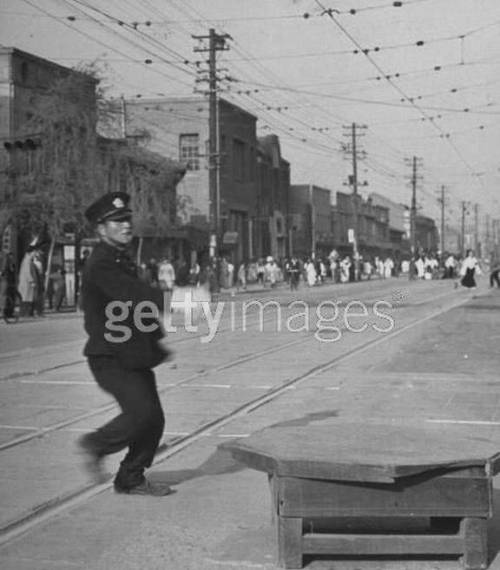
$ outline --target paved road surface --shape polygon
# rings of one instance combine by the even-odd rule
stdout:
[[[330,418],[397,425],[429,423],[448,431],[463,430],[500,442],[500,396],[498,370],[500,295],[483,287],[473,292],[455,290],[447,281],[417,282],[394,279],[353,285],[325,286],[292,293],[284,289],[224,298],[221,321],[210,342],[211,331],[203,322],[196,333],[179,330],[168,338],[176,353],[176,367],[161,365],[157,375],[167,418],[164,448],[150,476],[176,484],[176,494],[164,499],[115,496],[108,485],[93,487],[79,467],[74,444],[77,436],[117,413],[113,402],[97,389],[80,354],[84,339],[80,315],[66,315],[1,327],[0,365],[2,484],[0,522],[3,528],[0,567],[10,570],[57,568],[198,570],[254,568],[274,569],[275,541],[270,522],[267,484],[264,475],[243,468],[215,448],[224,439],[245,435],[276,422],[312,422]],[[334,568],[444,568],[457,568],[457,561],[341,561]],[[490,523],[492,568],[500,570],[500,512]],[[242,304],[259,298],[262,302],[277,301],[265,309],[262,323],[257,306],[248,307],[245,331]],[[310,560],[311,570],[333,568],[332,560]],[[335,314],[332,301],[341,301]],[[118,457],[109,460],[111,471]]]

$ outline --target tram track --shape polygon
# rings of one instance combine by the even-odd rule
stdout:
[[[234,420],[257,409],[278,398],[288,390],[311,378],[328,370],[378,345],[383,344],[417,326],[465,303],[469,299],[465,297],[411,320],[402,327],[369,340],[303,372],[287,379],[279,385],[268,388],[265,392],[234,407],[229,411],[211,419],[187,434],[178,436],[170,440],[166,448],[157,454],[153,465],[158,465],[204,437]],[[86,485],[38,505],[8,521],[0,529],[0,545],[6,544],[38,525],[68,509],[80,505],[112,487],[112,481],[99,485]],[[164,391],[186,384],[207,375],[239,366],[262,357],[294,346],[307,340],[303,337],[293,341],[274,346],[253,355],[241,357],[204,371],[192,375],[162,389]],[[50,426],[50,431],[61,429],[81,420],[113,409],[116,405],[112,403],[63,422]],[[31,434],[31,439],[45,435],[49,428],[45,428],[41,433]],[[16,446],[29,439],[18,440]],[[431,299],[436,300],[439,296],[433,295]],[[7,445],[4,449],[12,446]]]
[[[301,338],[239,357],[223,364],[194,373],[172,384],[159,388],[160,395],[215,373],[221,372],[281,351],[303,343],[305,338]],[[29,433],[0,444],[0,452],[7,449],[26,443],[34,439],[43,437],[48,434],[63,429],[80,422],[105,413],[117,408],[116,402],[111,402],[59,422],[43,427]],[[83,359],[79,361],[73,361],[69,363],[63,363],[38,371],[37,375],[67,367],[83,364],[87,361]],[[201,334],[170,341],[169,346],[190,340],[194,341],[206,336]],[[441,295],[429,297],[424,301],[435,300],[449,294],[448,293]],[[221,333],[234,333],[230,326],[220,330]],[[31,376],[32,374],[18,375],[10,379],[18,381],[25,376]],[[375,299],[363,299],[364,303],[371,303]],[[275,318],[272,316],[262,322],[269,322]]]
[[[23,377],[36,376],[64,368],[86,363],[86,359],[82,357],[68,362],[62,362],[52,366],[48,366],[38,369],[13,372],[4,376],[0,376],[0,382],[14,380],[18,380]],[[174,338],[167,336],[167,342],[169,346],[174,346],[202,339],[207,336],[206,332],[195,334],[191,333],[187,336],[179,338]],[[346,295],[333,299],[329,299],[340,305],[345,302],[354,300],[359,300],[365,303],[372,303],[380,299],[380,296],[367,299],[361,296],[368,291],[360,291],[361,295],[355,297],[351,295]],[[42,348],[44,352],[56,350],[59,353],[62,347],[68,349],[74,347],[82,348],[86,339],[82,339],[60,344],[50,345]],[[28,348],[17,352],[12,352],[0,354],[0,366],[2,361],[14,358],[21,358],[25,359],[29,353]],[[277,301],[271,297],[264,297],[259,298],[251,299],[250,302],[258,301],[264,304]],[[446,292],[443,294],[426,298],[418,303],[420,306],[426,304],[429,300],[446,296],[450,293]],[[217,335],[235,332],[230,326],[218,328]],[[305,294],[299,299],[306,301],[308,297],[312,296],[312,290],[304,290]],[[387,293],[386,288],[379,285],[385,285],[385,282],[376,282],[382,293]],[[274,316],[263,319],[263,323],[274,321]],[[248,326],[252,326],[256,321],[250,321]],[[370,288],[369,292],[373,295],[374,291]],[[293,303],[295,299],[291,298],[289,302]],[[401,305],[401,303],[395,303],[395,305]],[[248,302],[243,299],[242,303]],[[229,302],[233,302],[232,298]]]

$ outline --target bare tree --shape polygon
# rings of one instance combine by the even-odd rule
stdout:
[[[175,187],[185,173],[179,164],[136,145],[129,145],[125,139],[111,139],[98,135],[98,122],[105,131],[118,120],[116,105],[106,98],[100,83],[98,68],[94,65],[75,70],[54,80],[51,86],[33,101],[32,117],[26,125],[26,130],[36,134],[33,149],[28,149],[28,168],[16,174],[16,201],[14,214],[19,228],[29,228],[32,234],[47,233],[51,239],[50,258],[56,240],[67,231],[75,234],[77,247],[79,239],[90,232],[82,213],[89,204],[105,192],[123,190],[131,194],[139,232],[146,229],[158,236],[164,235],[167,228],[176,222],[176,206]]]

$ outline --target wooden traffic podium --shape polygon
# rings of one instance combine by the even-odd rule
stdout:
[[[466,570],[486,568],[488,563],[487,538],[487,521],[493,513],[492,477],[500,470],[500,441],[495,444],[483,438],[442,432],[439,428],[345,423],[333,422],[299,426],[274,426],[248,436],[219,445],[231,453],[234,458],[252,468],[268,473],[278,545],[278,565],[285,568],[303,568],[303,555],[354,556],[400,555],[405,556],[428,555],[458,556]],[[424,523],[415,530],[408,531],[417,520]]]

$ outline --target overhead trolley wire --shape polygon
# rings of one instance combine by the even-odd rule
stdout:
[[[180,59],[177,63],[167,60],[156,52],[152,52],[149,47],[142,46],[133,39],[125,38],[115,30],[104,25],[105,29],[110,31],[122,39],[129,42],[145,51],[150,55],[171,66],[178,70],[191,76],[195,75],[195,71],[187,69],[185,65],[189,65],[189,60],[177,52],[158,40],[149,36],[145,33],[139,30],[132,25],[121,21],[120,19],[105,11],[92,5],[91,3],[81,0],[62,0],[68,3],[72,2],[85,7],[107,17],[111,22],[120,23],[123,29],[137,36],[144,41],[155,48],[159,48]],[[92,18],[97,23],[103,25],[99,20]]]
[[[384,77],[392,87],[400,93],[402,97],[406,100],[418,111],[425,117],[429,118],[426,112],[422,108],[409,98],[409,96],[390,78]],[[328,15],[330,19],[342,32],[350,41],[360,49],[362,49],[359,43],[345,27],[337,19],[331,12]],[[445,139],[469,170],[471,174],[474,174],[474,170],[467,160],[465,158],[451,138],[445,138]],[[377,62],[373,59],[369,53],[364,53],[364,55],[369,61],[381,74],[385,76],[385,73]],[[431,121],[432,126],[441,133],[443,133],[442,129],[432,120]],[[316,4],[324,10],[325,9],[321,1],[322,0],[315,0]],[[483,182],[479,179],[480,185],[484,188]]]
[[[66,27],[79,34],[82,35],[91,41],[96,43],[120,55],[128,60],[132,60],[127,54],[115,47],[102,41],[94,36],[83,31],[64,21],[55,20],[58,21]],[[154,68],[148,68],[147,69],[168,79],[187,85],[185,82],[178,78],[167,74],[161,70]],[[22,0],[27,4],[40,11],[50,17],[52,17],[52,14],[30,0]]]

